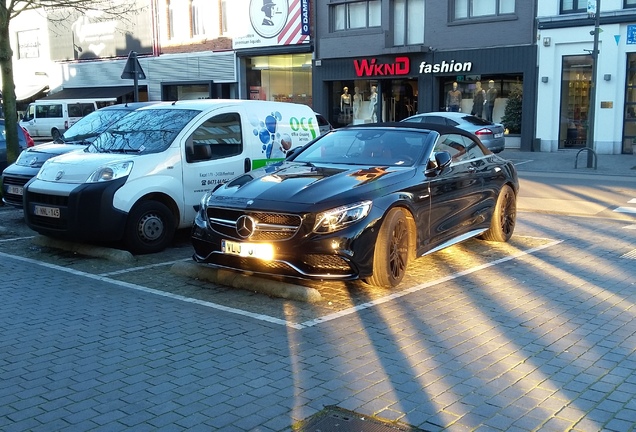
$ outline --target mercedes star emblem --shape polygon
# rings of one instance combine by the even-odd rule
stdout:
[[[246,239],[252,236],[257,225],[257,221],[251,217],[246,215],[241,215],[238,219],[236,223],[236,230],[238,235],[242,238]]]

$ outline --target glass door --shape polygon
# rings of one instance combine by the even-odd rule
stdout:
[[[563,58],[562,67],[562,84],[559,141],[559,149],[586,147],[587,141],[588,115],[590,103],[590,94],[592,71],[592,60],[590,56],[568,56]]]

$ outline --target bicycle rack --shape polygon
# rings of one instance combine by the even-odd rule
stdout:
[[[591,152],[594,158],[592,159],[594,160],[593,167],[596,171],[597,167],[598,157],[596,153],[593,149],[589,148],[582,148],[577,152],[575,160],[574,168],[577,169],[578,159],[580,153],[584,151]]]

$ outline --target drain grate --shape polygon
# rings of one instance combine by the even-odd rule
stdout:
[[[423,430],[406,425],[393,422],[384,421],[366,416],[336,407],[326,407],[324,410],[309,418],[301,428],[294,430],[297,432],[425,432]]]
[[[634,259],[636,259],[636,249],[633,250],[621,256],[621,258]]]

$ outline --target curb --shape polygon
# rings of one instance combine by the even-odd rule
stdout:
[[[121,263],[131,263],[136,261],[135,257],[130,252],[118,249],[95,246],[65,241],[44,236],[38,235],[32,239],[32,244],[33,243],[39,246],[55,248],[78,253],[84,255],[100,258]]]
[[[192,262],[176,262],[171,268],[171,272],[183,276],[200,279],[210,282],[250,291],[257,292],[271,296],[286,299],[312,303],[321,301],[322,297],[319,291],[313,288],[306,287],[268,279],[224,269],[220,269]]]

